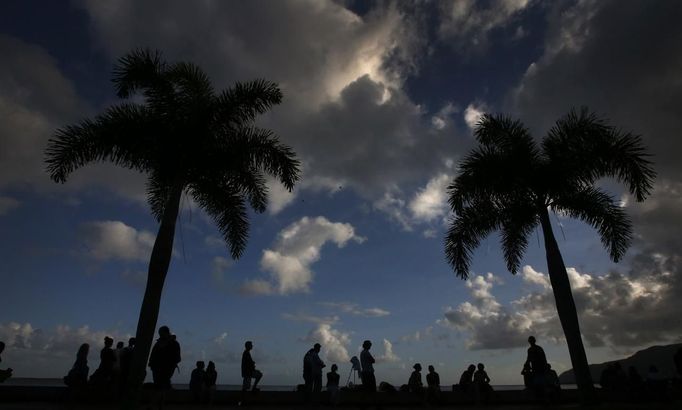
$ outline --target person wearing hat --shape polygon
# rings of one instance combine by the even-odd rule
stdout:
[[[408,390],[411,392],[423,392],[423,386],[421,374],[422,367],[420,363],[416,363],[413,367],[414,371],[412,372],[408,382]]]
[[[372,344],[369,340],[365,340],[362,345],[363,349],[360,355],[360,360],[362,368],[361,374],[361,378],[363,387],[366,391],[372,392],[376,392],[377,389],[376,384],[376,378],[375,378],[373,365],[375,362],[375,360],[369,351],[372,345]]]

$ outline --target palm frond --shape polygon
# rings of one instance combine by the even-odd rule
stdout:
[[[146,185],[147,201],[150,206],[151,211],[156,220],[160,222],[163,216],[165,209],[171,190],[171,185],[170,181],[166,180],[163,175],[156,170],[151,170]]]
[[[445,246],[446,258],[455,271],[457,275],[463,279],[469,278],[469,266],[473,252],[478,246],[483,239],[500,226],[500,212],[491,203],[483,202],[462,209],[452,220],[445,239]]]
[[[543,142],[543,149],[557,173],[564,182],[589,185],[604,177],[612,177],[625,184],[638,201],[644,200],[651,192],[656,174],[642,141],[641,137],[615,128],[583,106],[580,111],[572,110],[551,128]]]
[[[552,204],[552,209],[566,214],[574,218],[580,219],[597,229],[603,245],[609,252],[611,258],[616,262],[620,260],[627,250],[632,239],[632,224],[624,210],[615,201],[610,195],[594,187],[586,187],[580,190],[568,193],[564,196],[555,198]]]
[[[203,105],[204,110],[209,105],[214,93],[211,81],[207,74],[198,66],[194,64],[186,62],[180,62],[172,64],[167,70],[166,73],[167,78],[176,88],[176,98],[182,99],[181,103],[193,102]]]
[[[111,107],[93,120],[86,120],[77,125],[73,125],[58,129],[49,141],[45,152],[47,171],[54,181],[63,183],[73,171],[91,162],[110,161],[117,165],[131,169],[145,171],[149,169],[152,159],[149,149],[154,146],[150,142],[155,134],[159,132],[160,125],[154,122],[143,107],[132,104],[124,104]]]
[[[189,191],[194,199],[208,214],[213,219],[227,244],[231,255],[234,259],[238,259],[243,253],[246,247],[249,230],[249,225],[246,204],[243,198],[237,190],[227,186],[219,187],[206,181],[200,183],[194,182],[189,185]]]
[[[238,82],[232,87],[225,90],[217,97],[217,102],[220,121],[236,123],[238,125],[248,125],[254,121],[257,116],[266,112],[276,105],[280,104],[283,97],[281,91],[276,83],[261,79],[251,81],[242,83]]]
[[[514,120],[510,117],[502,115],[496,115],[484,114],[480,119],[474,130],[474,135],[481,145],[507,152],[513,152],[517,155],[521,155],[533,157],[538,155],[538,148],[529,131],[519,120]]]
[[[115,87],[117,96],[121,98],[127,98],[140,89],[157,87],[162,75],[166,68],[166,64],[161,53],[162,52],[141,48],[132,51],[120,58],[114,68],[112,81]]]
[[[529,234],[530,236],[538,222],[536,209],[523,202],[515,204],[507,204],[504,209],[503,213],[504,215],[501,224],[501,231],[502,247],[507,268],[511,273],[516,274],[520,266],[521,260],[527,248]]]
[[[219,141],[215,151],[239,166],[245,166],[252,169],[262,170],[278,179],[290,192],[294,185],[298,181],[300,172],[300,164],[292,148],[280,142],[271,130],[254,127],[242,127],[226,135],[224,139]]]

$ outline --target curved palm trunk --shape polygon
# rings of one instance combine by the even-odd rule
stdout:
[[[122,403],[123,408],[130,409],[137,408],[145,375],[145,371],[155,332],[160,306],[162,291],[172,255],[176,220],[178,216],[182,187],[178,186],[172,191],[166,204],[149,262],[147,283],[138,321],[136,333],[136,343],[128,381],[127,392]]]
[[[540,220],[543,232],[549,276],[553,291],[558,314],[567,343],[577,385],[583,400],[590,400],[593,388],[593,384],[581,336],[576,308],[572,294],[571,287],[564,263],[552,230],[548,213],[545,208],[540,214]]]

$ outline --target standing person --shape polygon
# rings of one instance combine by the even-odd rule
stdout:
[[[327,373],[327,382],[326,386],[328,393],[329,391],[330,404],[337,405],[339,401],[339,389],[340,375],[337,373],[338,367],[336,364],[332,364],[331,371]]]
[[[433,365],[428,365],[428,372],[426,376],[427,388],[427,398],[430,402],[439,400],[441,390],[440,387],[440,378]]]
[[[423,386],[421,374],[422,367],[420,363],[416,363],[413,367],[413,372],[412,372],[408,381],[408,391],[417,393],[421,393],[423,389]]]
[[[376,392],[376,381],[374,373],[374,369],[373,365],[375,362],[375,360],[369,351],[372,345],[372,344],[369,340],[365,340],[362,345],[363,349],[360,355],[360,360],[362,368],[361,377],[363,388],[367,391],[372,392]]]
[[[3,370],[0,369],[0,383],[4,382],[4,381],[12,376],[13,369],[11,368],[7,368],[9,369]],[[0,342],[0,354],[4,351],[5,347],[5,343],[1,341]],[[0,357],[0,362],[2,361]]]
[[[215,394],[217,381],[217,372],[215,367],[215,363],[213,361],[209,361],[206,370],[206,377],[205,381],[207,393],[207,400],[210,407],[213,403],[213,399]]]
[[[260,391],[257,386],[263,375],[261,371],[257,370],[255,366],[255,362],[252,358],[250,352],[253,348],[253,344],[250,340],[245,343],[245,349],[242,356],[241,368],[241,372],[243,379],[242,392],[246,392],[250,389],[254,392]],[[251,379],[254,379],[253,387],[251,387]]]
[[[114,365],[114,372],[117,379],[120,377],[121,365],[121,357],[123,353],[124,349],[124,345],[125,346],[123,341],[119,341],[118,343],[117,341],[116,347],[114,351],[115,360]]]
[[[203,361],[196,361],[196,367],[191,373],[189,388],[193,395],[195,402],[201,402],[203,398],[203,394],[204,392],[206,379],[205,364]]]
[[[531,367],[531,384],[536,391],[537,394],[541,394],[544,389],[545,383],[545,371],[547,367],[547,359],[544,350],[540,346],[536,344],[536,340],[534,336],[531,336],[527,339],[530,346],[527,351],[527,359],[524,365],[527,364]]]
[[[89,369],[87,362],[87,358],[89,351],[89,344],[83,343],[79,348],[77,352],[77,356],[73,366],[66,376],[63,379],[66,386],[73,388],[83,387],[87,385]]]
[[[174,334],[173,336],[167,326],[161,326],[158,331],[159,337],[152,349],[149,361],[149,366],[152,372],[153,382],[156,388],[163,391],[171,388],[171,378],[174,372],[181,360],[181,351],[180,346]]]
[[[131,365],[136,341],[135,337],[131,337],[128,342],[128,346],[123,349],[120,355],[120,367],[119,384],[119,388],[120,392],[123,392],[127,385]]]
[[[325,366],[324,362],[319,357],[319,353],[321,349],[321,345],[317,343],[304,355],[304,368],[303,373],[306,389],[307,399],[310,399],[312,393],[318,393],[321,391],[322,377],[322,370]]]
[[[114,366],[116,360],[114,350],[112,349],[113,343],[113,339],[107,335],[104,339],[104,346],[100,353],[100,362],[99,367],[95,370],[90,378],[90,383],[97,385],[108,385],[112,382],[114,374]]]

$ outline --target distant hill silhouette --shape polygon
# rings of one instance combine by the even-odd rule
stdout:
[[[610,364],[618,361],[626,372],[629,366],[634,366],[643,378],[646,377],[649,366],[653,364],[658,368],[659,372],[662,377],[671,378],[676,377],[676,369],[673,361],[673,357],[677,350],[682,347],[682,343],[662,346],[653,346],[637,352],[631,356],[627,358],[596,364],[589,365],[590,371],[594,382],[597,383],[604,368]],[[575,381],[572,369],[571,369],[560,374],[559,379],[562,384],[574,384]]]

